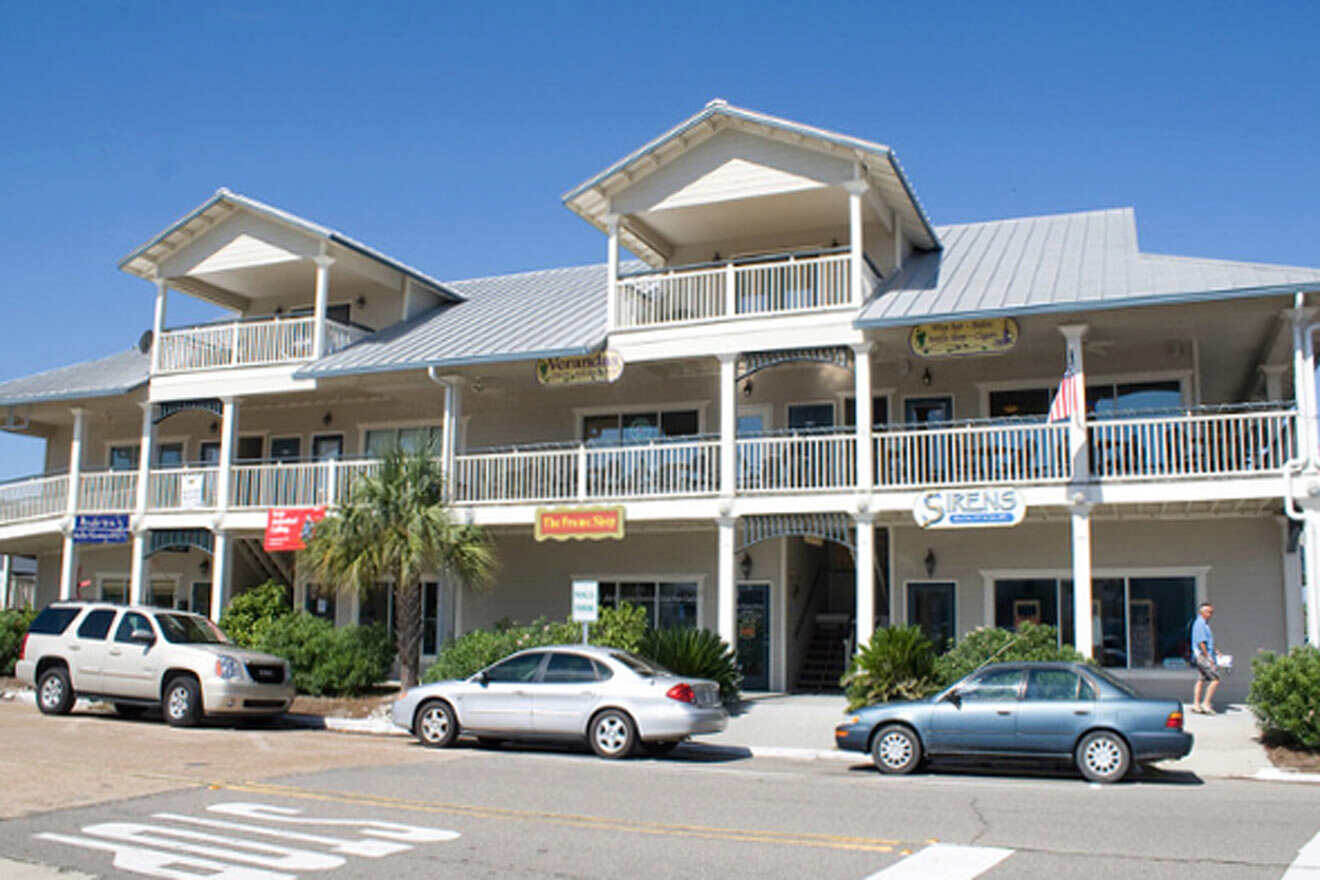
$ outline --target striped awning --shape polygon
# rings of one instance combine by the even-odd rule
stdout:
[[[206,529],[171,529],[167,530],[150,530],[148,557],[165,550],[186,550],[192,546],[209,554],[213,554],[214,538],[212,532]]]
[[[833,365],[845,369],[852,369],[852,350],[841,346],[827,347],[784,349],[742,353],[737,366],[737,380],[739,381],[761,370],[782,364],[798,362],[813,362]]]
[[[202,410],[218,416],[223,416],[223,403],[217,398],[204,398],[162,402],[156,405],[153,424],[158,424],[173,415],[188,410]]]
[[[803,513],[799,514],[781,514],[751,515],[739,517],[740,542],[737,548],[739,552],[764,541],[784,537],[815,537],[845,546],[855,551],[855,531],[851,517],[843,513]]]

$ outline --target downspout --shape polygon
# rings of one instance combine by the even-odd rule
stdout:
[[[1295,478],[1306,471],[1315,469],[1317,465],[1316,439],[1313,435],[1320,420],[1313,417],[1298,432],[1302,447],[1298,451],[1298,455],[1284,463],[1283,468],[1285,479],[1285,513],[1292,521],[1304,521],[1306,515],[1296,505],[1293,488]],[[1314,375],[1314,334],[1320,327],[1320,322],[1314,322],[1304,327],[1302,340],[1306,363],[1311,365],[1310,375],[1303,375],[1301,386],[1294,389],[1300,417],[1302,408],[1300,403],[1304,395],[1312,401],[1316,400],[1316,383]],[[1294,298],[1294,308],[1301,310],[1305,303],[1305,293],[1297,292]],[[1320,497],[1320,485],[1308,487],[1308,494]]]

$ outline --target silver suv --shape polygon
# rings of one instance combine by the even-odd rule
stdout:
[[[237,647],[205,616],[161,608],[86,602],[56,602],[39,612],[23,639],[15,672],[18,679],[36,688],[38,709],[45,714],[67,714],[78,697],[112,702],[118,714],[129,717],[140,715],[148,708],[160,706],[167,723],[177,726],[193,726],[205,715],[270,716],[286,712],[295,695],[289,663],[278,657]]]

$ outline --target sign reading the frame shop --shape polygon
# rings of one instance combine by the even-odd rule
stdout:
[[[1023,520],[1027,508],[1020,492],[1011,488],[968,488],[931,491],[921,493],[914,502],[913,513],[917,526],[930,529],[1016,526]]]
[[[620,377],[624,366],[622,357],[614,350],[607,349],[588,355],[538,359],[536,363],[536,374],[540,385],[566,385],[612,383]]]
[[[129,537],[128,514],[104,514],[102,515],[77,515],[72,537],[75,544],[103,544],[126,543]]]
[[[620,506],[608,507],[553,508],[537,508],[534,537],[536,541],[555,540],[593,540],[610,539],[621,540],[624,536],[624,508]]]
[[[1018,326],[1012,318],[988,318],[915,325],[910,332],[909,340],[912,351],[917,355],[924,357],[966,356],[1007,352],[1015,346],[1019,335]]]

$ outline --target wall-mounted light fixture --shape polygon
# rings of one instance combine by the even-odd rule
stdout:
[[[365,307],[367,301],[365,297],[360,295],[354,301],[354,305],[359,308]]]
[[[933,577],[937,564],[937,559],[932,547],[928,549],[923,560],[925,571],[928,577]]]
[[[930,386],[933,380],[929,368],[926,368],[923,372],[921,379],[923,386]]]
[[[333,418],[331,411],[326,411],[322,418],[322,423],[325,427],[331,425]]]
[[[210,573],[211,563],[208,558],[203,558],[199,565],[199,573],[204,576]]]
[[[282,306],[278,306],[274,309],[273,314],[278,317],[284,314],[284,309]]]
[[[749,578],[752,571],[753,565],[752,560],[749,553],[744,552],[739,562],[739,568],[743,579]]]
[[[742,393],[744,397],[750,397],[753,390],[753,381],[749,378],[743,383]]]
[[[216,421],[212,421],[209,426],[209,432],[213,434],[217,432],[218,428],[218,424]]]

